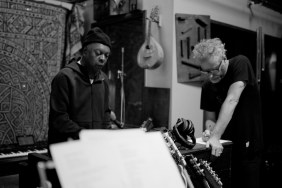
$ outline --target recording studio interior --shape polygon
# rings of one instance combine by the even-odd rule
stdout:
[[[282,90],[282,2],[277,0],[97,0],[0,0],[0,188],[146,188],[252,188],[279,187],[282,164],[281,120]]]

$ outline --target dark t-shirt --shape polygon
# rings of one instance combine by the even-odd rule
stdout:
[[[259,90],[255,75],[249,60],[248,58],[242,55],[239,55],[229,60],[229,66],[226,74],[219,83],[214,84],[209,81],[204,82],[202,87],[201,100],[201,110],[216,112],[217,116],[223,103],[227,95],[228,90],[230,85],[238,81],[243,81],[247,84],[241,95],[231,120],[228,125],[223,135],[222,134],[222,139],[226,139],[231,140],[235,143],[240,145],[244,145],[248,142],[256,149],[262,149],[262,129],[261,110],[261,106]]]

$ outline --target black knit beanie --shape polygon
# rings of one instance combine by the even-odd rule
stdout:
[[[108,35],[103,32],[99,27],[95,27],[88,31],[82,43],[83,47],[84,47],[91,43],[100,43],[105,45],[109,47],[110,49],[111,47],[111,41]]]

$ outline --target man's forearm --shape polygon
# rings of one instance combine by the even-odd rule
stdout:
[[[234,112],[235,108],[237,104],[238,103],[234,101],[230,99],[231,100],[226,99],[228,100],[225,100],[221,108],[218,119],[216,123],[213,131],[213,135],[219,139],[220,139],[225,130],[231,119]]]

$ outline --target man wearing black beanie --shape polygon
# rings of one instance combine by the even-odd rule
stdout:
[[[49,124],[48,141],[49,145],[55,143],[67,141],[69,139],[79,139],[79,132],[83,129],[106,129],[111,127],[110,119],[109,98],[108,78],[101,70],[107,61],[111,51],[111,39],[101,29],[96,27],[88,31],[82,42],[82,56],[80,60],[71,63],[62,68],[52,81],[51,87],[50,104]]]

